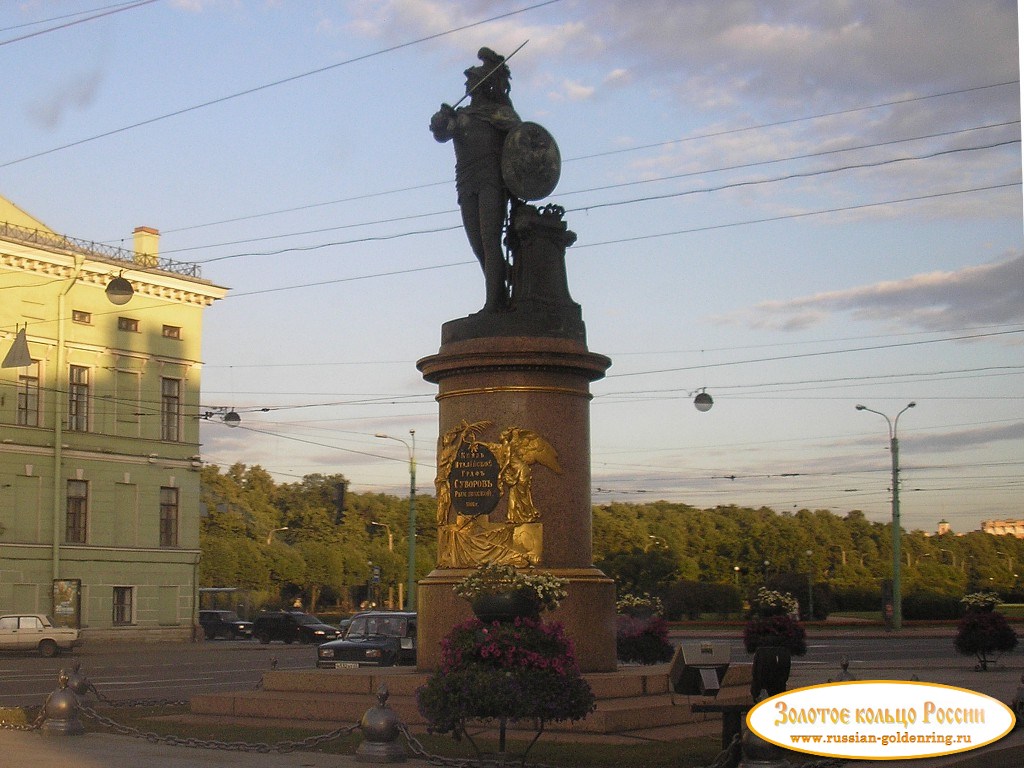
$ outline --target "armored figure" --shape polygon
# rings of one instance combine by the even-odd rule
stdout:
[[[467,96],[471,97],[469,106],[458,108],[445,104],[431,119],[430,130],[438,142],[453,141],[456,157],[456,186],[463,223],[470,245],[484,272],[486,288],[486,302],[483,311],[498,312],[507,308],[509,296],[507,265],[502,246],[503,229],[511,196],[502,176],[502,151],[507,134],[522,122],[513,107],[510,97],[510,72],[504,58],[485,46],[477,54],[483,64],[465,70]]]

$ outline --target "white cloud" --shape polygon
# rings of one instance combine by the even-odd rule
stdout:
[[[955,271],[923,273],[908,278],[785,300],[766,301],[748,311],[715,318],[722,323],[742,322],[751,327],[790,330],[812,326],[836,315],[849,315],[860,321],[895,323],[903,327],[939,330],[983,324],[1024,322],[1024,255],[1018,255],[1004,261],[969,267]]]

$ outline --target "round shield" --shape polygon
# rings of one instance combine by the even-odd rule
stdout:
[[[560,176],[561,158],[555,140],[545,128],[533,122],[522,122],[508,133],[503,146],[501,167],[503,179],[507,187],[514,196],[526,201],[539,200],[548,196],[554,191]]]

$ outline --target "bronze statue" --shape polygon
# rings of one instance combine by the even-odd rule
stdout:
[[[513,107],[510,97],[510,72],[504,58],[485,46],[477,53],[483,64],[465,70],[467,96],[471,97],[469,106],[457,108],[444,103],[431,119],[430,128],[437,142],[453,141],[456,157],[456,185],[463,223],[469,242],[484,272],[486,288],[485,311],[496,312],[506,309],[508,304],[507,266],[502,245],[503,229],[511,196],[502,176],[502,150],[507,133],[522,122]]]

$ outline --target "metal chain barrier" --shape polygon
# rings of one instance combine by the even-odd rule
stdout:
[[[38,713],[32,723],[16,723],[0,720],[0,729],[23,731],[33,731],[39,729],[44,719],[44,712],[41,707]]]
[[[284,741],[271,744],[262,742],[252,743],[241,741],[232,741],[204,740],[193,738],[184,738],[173,735],[165,735],[128,726],[119,723],[84,704],[80,704],[79,709],[83,715],[119,735],[145,739],[151,743],[242,752],[281,753],[313,749],[322,744],[334,740],[351,733],[360,727],[358,723],[342,727],[326,733],[312,736],[298,741]]]

